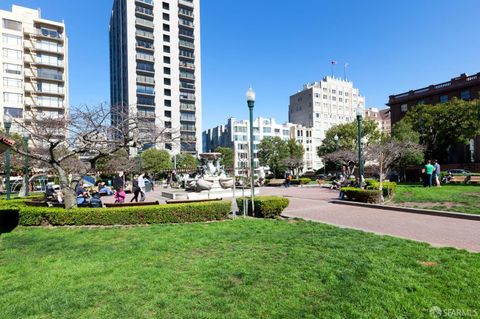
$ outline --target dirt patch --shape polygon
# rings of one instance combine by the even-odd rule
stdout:
[[[438,263],[437,262],[425,261],[418,261],[416,262],[423,266],[428,267],[433,267],[438,266]]]
[[[451,202],[404,202],[397,205],[399,206],[415,208],[431,208],[441,206],[448,208],[460,207],[465,206],[465,205],[461,203]]]
[[[472,196],[480,197],[480,192],[476,193],[478,192],[468,192],[470,193],[465,193],[465,195]]]

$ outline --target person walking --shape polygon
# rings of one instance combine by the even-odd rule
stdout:
[[[432,187],[432,182],[433,172],[435,171],[435,167],[432,165],[430,160],[428,160],[427,163],[424,168],[425,172],[425,188],[428,184],[428,187]]]
[[[135,175],[133,180],[132,181],[132,192],[134,195],[134,197],[129,201],[131,202],[136,201],[134,202],[138,202],[138,195],[139,195],[141,190],[140,189],[138,183],[138,176]]]
[[[145,189],[146,185],[145,180],[144,178],[145,174],[141,174],[138,178],[137,183],[138,181],[138,186],[140,190],[140,201],[142,202],[144,201],[146,196],[145,195]]]
[[[434,170],[433,177],[435,181],[437,187],[440,187],[441,185],[439,178],[439,177],[441,173],[441,168],[439,162],[438,164],[438,160],[434,160]]]
[[[119,172],[118,175],[115,175],[113,182],[114,189],[118,192],[119,190],[124,188],[123,172]]]

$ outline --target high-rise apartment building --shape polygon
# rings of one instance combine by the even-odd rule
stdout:
[[[194,153],[200,151],[202,146],[201,119],[202,110],[201,99],[200,0],[115,0],[110,21],[111,104],[114,111],[123,109],[123,113],[133,114],[145,121],[154,122],[158,128],[169,128],[180,134],[180,141],[155,146],[169,150],[175,153],[182,152]],[[112,120],[115,125],[115,113]]]
[[[238,169],[237,174],[242,174],[242,171],[249,167],[249,143],[250,139],[249,128],[249,120],[239,120],[235,118],[230,118],[227,124],[219,126],[203,131],[203,152],[213,152],[218,147],[228,147],[234,150],[236,165]],[[293,138],[304,147],[304,171],[313,170],[313,159],[315,155],[315,151],[312,147],[312,136],[311,129],[290,123],[279,124],[272,118],[266,118],[258,117],[253,121],[254,145],[254,163],[257,174],[260,166],[258,156],[258,146],[264,137],[279,137],[285,141]]]
[[[312,148],[316,150],[320,145],[325,136],[326,131],[333,126],[354,121],[356,117],[357,108],[361,108],[362,114],[365,107],[365,98],[361,96],[359,90],[353,86],[353,82],[327,76],[319,82],[304,85],[303,89],[290,97],[289,114],[289,123],[300,124],[307,128],[311,128],[312,139]],[[313,168],[316,169],[323,167],[322,159],[315,155],[313,162]]]
[[[0,63],[3,67],[0,71],[2,79],[0,83],[1,103],[1,117],[7,113],[18,121],[28,118],[29,111],[37,112],[48,117],[53,117],[66,114],[68,110],[68,44],[64,23],[42,19],[40,10],[35,10],[13,5],[11,12],[0,10],[0,32],[2,39],[0,43]],[[11,130],[15,131],[19,129],[14,123]]]

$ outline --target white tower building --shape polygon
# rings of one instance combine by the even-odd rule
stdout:
[[[40,10],[35,10],[13,5],[11,12],[0,10],[0,31],[2,39],[0,43],[0,63],[2,67],[0,71],[2,79],[0,83],[1,107],[0,117],[3,122],[3,116],[7,113],[17,121],[28,119],[28,112],[32,111],[40,113],[48,117],[53,117],[66,114],[68,110],[68,41],[66,36],[64,23],[42,19]],[[20,130],[14,123],[12,127],[12,132]]]

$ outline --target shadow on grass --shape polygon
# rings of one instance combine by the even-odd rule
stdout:
[[[8,210],[0,213],[0,236],[4,233],[8,233],[15,229],[18,226],[19,222],[19,210]]]

